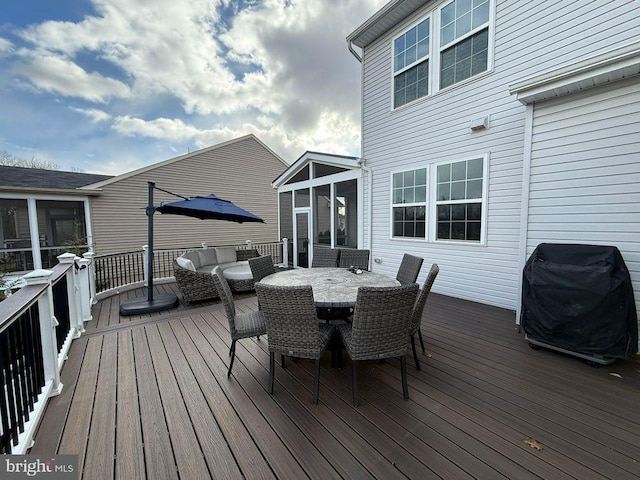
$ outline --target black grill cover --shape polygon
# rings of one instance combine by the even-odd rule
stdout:
[[[551,244],[543,243],[537,246],[524,267],[521,318],[521,322],[528,337],[570,351],[592,355],[623,358],[638,351],[638,325],[633,290],[628,270],[618,249],[613,246],[605,246],[570,244]]]

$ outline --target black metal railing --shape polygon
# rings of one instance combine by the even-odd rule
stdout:
[[[41,391],[45,384],[38,303],[34,303],[0,333],[0,382],[3,386],[4,394],[0,400],[0,419],[2,427],[2,432],[0,438],[0,453],[11,453],[12,447],[18,444],[19,433],[22,433]]]
[[[128,285],[137,284],[143,284],[145,280],[145,250],[139,251],[94,256],[96,293],[102,293]],[[173,263],[176,258],[185,252],[201,248],[200,246],[160,250],[154,250],[154,279],[166,279],[174,276]],[[275,263],[287,263],[287,259],[283,259],[282,249],[282,242],[267,242],[263,243],[256,243],[228,245],[218,245],[222,246],[233,246],[237,249],[254,248],[262,255],[271,255]]]
[[[0,270],[15,272],[23,272],[33,270],[35,265],[33,258],[33,254],[31,249],[4,249],[0,251]],[[58,256],[71,250],[88,251],[89,245],[82,245],[80,246],[74,246],[40,247],[41,266],[45,269],[50,269],[58,264]]]
[[[144,255],[143,251],[135,251],[116,254],[98,256],[94,256],[96,289],[97,292],[105,291],[110,289],[129,284],[144,281]]]
[[[22,272],[30,270],[33,270],[34,266],[32,251],[28,250],[4,249],[5,250],[0,251],[0,270],[11,272]]]
[[[66,278],[63,276],[52,284],[54,314],[58,323],[56,330],[56,337],[57,351],[60,352],[64,344],[71,329],[70,313],[69,309],[68,288]]]

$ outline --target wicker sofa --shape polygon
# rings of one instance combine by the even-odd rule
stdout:
[[[192,302],[220,298],[212,276],[213,269],[217,266],[221,267],[232,291],[249,291],[254,289],[253,281],[248,264],[248,259],[259,256],[258,250],[252,249],[242,249],[238,250],[234,247],[216,247],[194,250],[186,253],[175,259],[173,264],[175,278],[179,289],[185,301]]]

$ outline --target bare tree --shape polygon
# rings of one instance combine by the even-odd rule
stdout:
[[[28,160],[14,155],[6,151],[0,151],[0,166],[12,166],[30,168],[34,168],[52,170],[58,170],[61,168],[55,163],[50,161],[37,159],[35,156]]]

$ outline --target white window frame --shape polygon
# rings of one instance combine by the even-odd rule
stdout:
[[[432,70],[433,40],[433,26],[432,15],[430,13],[405,28],[398,34],[393,37],[391,46],[392,56],[391,72],[392,78],[391,87],[392,97],[392,109],[399,108],[411,104],[420,99],[430,96],[432,91]],[[396,50],[395,49],[396,40],[407,33],[410,30],[426,20],[428,21],[429,31],[429,46],[427,55],[404,67],[396,72],[395,67]],[[396,107],[395,102],[395,80],[397,76],[417,66],[425,61],[428,62],[428,73],[427,94]]]
[[[431,188],[430,183],[430,173],[428,164],[423,166],[417,166],[413,168],[406,168],[390,172],[390,218],[389,227],[390,239],[394,240],[409,241],[416,241],[423,242],[428,240],[429,232],[429,212],[430,194]],[[394,175],[400,173],[419,170],[424,168],[426,177],[425,181],[426,193],[424,202],[398,203],[399,204],[394,203],[394,182]],[[425,237],[416,237],[394,236],[394,208],[409,207],[421,207],[421,206],[425,207]]]
[[[475,155],[466,157],[454,158],[436,162],[431,165],[429,184],[432,193],[429,199],[429,242],[442,244],[469,245],[475,245],[486,246],[487,240],[488,198],[488,191],[489,153],[479,155]],[[483,160],[482,194],[481,198],[452,201],[438,201],[437,196],[437,170],[438,166],[472,160],[481,159]],[[478,203],[478,199],[481,203],[481,220],[480,241],[470,240],[437,239],[437,206],[444,204],[459,204]]]
[[[472,30],[463,36],[443,46],[440,44],[441,36],[441,10],[455,0],[450,0],[442,2],[430,10],[416,21],[405,27],[391,39],[391,83],[390,87],[391,97],[391,111],[403,108],[429,98],[441,92],[452,89],[473,81],[493,71],[495,40],[495,0],[489,0],[489,19],[487,23]],[[487,69],[483,71],[446,87],[440,86],[441,65],[440,56],[442,51],[488,27]],[[429,39],[429,54],[421,61],[417,61],[409,66],[405,66],[402,70],[395,72],[395,40],[426,19],[429,19],[430,34]],[[429,77],[427,94],[412,101],[399,106],[395,106],[395,79],[397,75],[419,64],[424,60],[428,60],[428,73]]]
[[[489,153],[480,154],[462,157],[457,157],[430,163],[417,165],[412,168],[407,168],[391,171],[389,181],[389,240],[394,241],[402,241],[470,246],[487,246],[487,240],[489,169],[489,163],[490,157]],[[458,201],[437,201],[437,166],[455,163],[477,159],[483,159],[482,186],[482,196],[478,199],[467,199]],[[437,239],[437,205],[442,204],[461,203],[459,204],[476,203],[479,200],[482,204],[480,237],[480,241],[470,240]],[[393,178],[395,174],[422,169],[426,169],[426,202],[418,202],[397,204],[393,202]],[[394,207],[405,207],[408,206],[425,206],[425,237],[403,237],[394,235]]]

